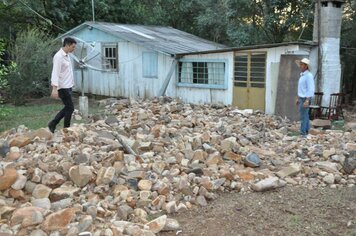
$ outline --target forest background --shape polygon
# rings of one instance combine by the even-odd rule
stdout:
[[[303,0],[299,1],[291,0],[94,0],[95,21],[129,24],[156,25],[173,27],[212,41],[234,47],[295,41],[307,41],[312,39],[315,5],[315,0]],[[10,102],[14,104],[23,104],[28,96],[35,97],[48,96],[48,90],[53,51],[58,50],[58,42],[53,41],[57,36],[75,27],[84,22],[93,20],[92,0],[0,0],[0,102]],[[355,101],[356,97],[356,0],[346,0],[344,6],[343,13],[340,50],[343,70],[344,92],[350,93]],[[7,112],[2,108],[0,115]]]

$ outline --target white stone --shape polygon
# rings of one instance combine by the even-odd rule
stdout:
[[[42,198],[38,199],[33,199],[31,202],[33,206],[42,208],[47,210],[51,209],[51,203],[49,199],[47,198]]]
[[[330,173],[331,174],[326,175],[323,179],[324,182],[328,184],[334,184],[335,180],[335,179],[334,175]]]
[[[269,177],[269,178],[262,180],[255,184],[254,184],[251,186],[253,190],[258,191],[263,191],[270,190],[276,188],[282,187],[286,185],[286,182],[281,180],[277,177]]]
[[[27,180],[27,177],[23,175],[19,174],[15,182],[15,183],[12,184],[11,187],[16,190],[20,190],[24,188],[26,184]]]

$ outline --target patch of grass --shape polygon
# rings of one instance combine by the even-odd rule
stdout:
[[[287,136],[299,136],[300,135],[299,131],[294,131],[290,130],[289,132],[288,130]]]
[[[296,227],[296,228],[300,227],[301,224],[302,226],[302,221],[301,217],[297,215],[294,215],[290,217],[290,221],[289,222],[291,227]]]
[[[45,105],[34,105],[22,106],[4,105],[4,108],[8,109],[9,114],[1,120],[0,125],[0,132],[14,128],[18,127],[20,125],[24,125],[30,129],[37,129],[43,127],[47,127],[47,124],[52,117],[61,109],[62,105],[60,104],[47,104]]]
[[[344,131],[345,129],[344,124],[345,126],[345,124],[344,120],[335,120],[337,121],[332,121],[332,128],[335,130],[340,130]]]
[[[19,106],[15,106],[7,104],[4,104],[3,108],[9,111],[5,117],[1,117],[0,124],[0,132],[11,129],[12,128],[16,128],[20,125],[24,125],[31,130],[47,127],[48,122],[64,107],[60,100],[55,100],[48,98],[43,98],[36,100],[31,100],[27,105]],[[96,114],[101,112],[94,101],[89,101],[89,114]],[[79,109],[78,100],[74,96],[73,99],[75,109]],[[77,121],[72,118],[72,123],[82,123],[86,121]],[[63,119],[58,126],[60,129],[63,125]]]

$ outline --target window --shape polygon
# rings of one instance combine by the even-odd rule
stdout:
[[[227,85],[226,81],[227,75],[226,61],[222,60],[204,61],[187,60],[183,60],[178,63],[178,85],[183,86],[213,88],[221,88],[226,89]]]
[[[239,53],[235,55],[234,78],[234,86],[242,87],[246,87],[265,88],[265,81],[266,59],[266,53],[262,52],[263,53],[257,52],[251,53]]]
[[[142,59],[142,69],[143,77],[150,78],[157,78],[158,76],[158,56],[157,52],[143,52]]]
[[[341,8],[341,2],[332,2],[333,7],[337,8]]]
[[[103,69],[114,71],[118,71],[118,49],[116,44],[103,44],[102,50],[103,58]]]

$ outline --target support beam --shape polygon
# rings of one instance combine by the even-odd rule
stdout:
[[[158,94],[158,96],[164,96],[166,92],[168,86],[172,76],[175,70],[177,65],[177,61],[174,59],[172,62],[170,69],[163,84],[162,85],[162,86]]]

